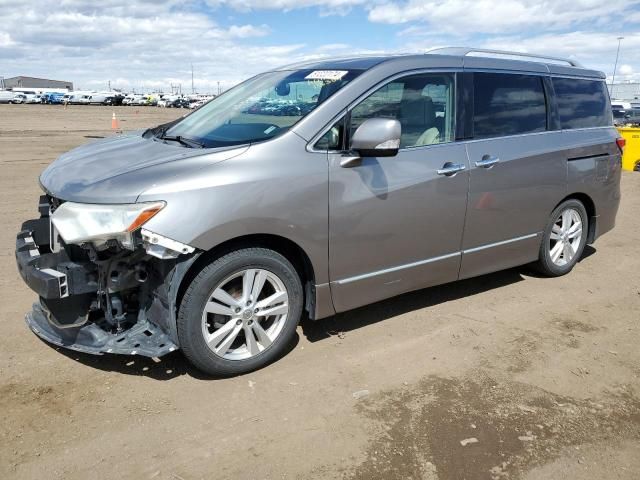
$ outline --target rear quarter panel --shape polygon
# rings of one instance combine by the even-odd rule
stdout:
[[[621,197],[620,185],[621,173],[621,154],[615,142],[619,135],[614,127],[601,127],[563,131],[568,173],[568,194],[582,193],[590,197],[593,201],[595,207],[596,227],[594,240],[601,235],[611,230],[615,225],[615,221]]]

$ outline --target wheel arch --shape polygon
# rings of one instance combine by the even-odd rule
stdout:
[[[588,216],[589,222],[587,240],[587,244],[591,244],[595,241],[597,214],[595,203],[591,197],[587,194],[582,192],[575,192],[568,195],[555,205],[552,211],[553,211],[560,205],[566,201],[572,199],[580,201],[584,206]]]
[[[179,309],[183,296],[190,283],[205,265],[222,256],[232,251],[244,248],[257,247],[267,248],[279,253],[291,262],[299,276],[303,286],[304,298],[304,309],[313,316],[315,309],[315,270],[310,258],[306,252],[295,242],[283,236],[272,234],[248,234],[227,240],[202,253],[190,267],[180,281],[176,299],[176,307]]]

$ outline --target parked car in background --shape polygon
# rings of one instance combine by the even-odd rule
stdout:
[[[640,123],[640,108],[633,108],[627,112],[629,122],[632,123],[636,124]]]
[[[15,93],[11,91],[6,91],[2,90],[4,91],[0,91],[0,104],[7,104],[11,103],[15,96]]]
[[[125,97],[124,94],[120,93],[121,92],[115,92],[111,98],[111,101],[110,105],[118,105],[116,106],[122,105],[122,101],[123,101]]]
[[[127,95],[123,98],[122,103],[123,106],[127,106],[130,105],[134,98],[134,95],[130,94],[128,95]]]
[[[27,95],[22,93],[15,93],[12,99],[9,103],[16,104],[22,104],[26,103],[27,99]]]
[[[63,93],[53,92],[46,92],[48,93],[43,94],[43,103],[50,104],[61,104],[64,98],[64,94]]]
[[[31,89],[18,88],[14,88],[12,89],[15,94],[22,94],[27,96],[30,95],[35,95],[39,93],[35,90]]]
[[[627,110],[621,109],[614,109],[616,108],[612,109],[614,126],[615,125],[622,125],[626,123],[627,117]]]
[[[39,218],[25,222],[16,240],[16,258],[21,276],[39,298],[26,319],[34,333],[52,344],[91,354],[114,353],[159,357],[180,348],[191,363],[210,375],[236,375],[270,364],[291,349],[302,314],[316,320],[411,291],[531,263],[543,276],[556,277],[570,273],[588,245],[614,228],[620,200],[621,157],[624,141],[613,126],[605,74],[581,67],[576,61],[510,52],[456,48],[416,55],[322,59],[257,75],[182,118],[148,130],[86,144],[57,158],[40,176]],[[273,109],[261,106],[258,113],[251,113],[259,99],[269,99]],[[297,106],[296,115],[282,115]]]
[[[168,94],[160,94],[158,98],[157,106],[162,107],[170,107],[173,101],[179,97],[178,95]]]
[[[77,92],[70,92],[63,97],[63,103],[71,105],[80,105],[84,104],[85,105],[89,103],[89,100],[93,92],[75,91]]]
[[[192,109],[196,109],[201,107],[207,103],[207,100],[201,99],[191,102],[190,103],[189,108]]]
[[[613,109],[614,124],[619,126],[633,124],[631,125],[636,125],[640,123],[640,109],[634,108],[622,110],[620,109]]]
[[[176,98],[176,99],[169,103],[167,106],[174,108],[188,108],[190,107],[190,103],[188,99],[184,98]]]
[[[88,98],[88,104],[99,105],[105,104],[106,99],[108,98],[108,94],[100,93],[92,93]]]
[[[146,96],[138,94],[134,95],[133,95],[131,100],[128,105],[135,106],[142,106],[146,105],[147,101]]]
[[[35,95],[26,95],[26,98],[24,103],[29,104],[41,104],[42,102],[42,95],[38,94],[33,94]]]
[[[632,104],[629,102],[614,100],[611,101],[611,106],[613,110],[629,110],[633,108]]]
[[[62,104],[64,99],[64,95],[59,93],[54,93],[49,96],[49,104]]]

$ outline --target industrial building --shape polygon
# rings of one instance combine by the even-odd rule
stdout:
[[[612,99],[628,101],[636,100],[640,100],[640,82],[633,82],[628,83],[616,83],[612,85],[608,84],[609,91]]]
[[[73,91],[73,82],[47,79],[25,76],[17,76],[0,80],[0,87],[7,89],[21,88],[50,89],[55,88],[66,89],[69,91]]]

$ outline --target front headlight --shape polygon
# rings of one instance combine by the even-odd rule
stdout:
[[[132,233],[143,225],[161,210],[167,204],[163,202],[111,205],[85,204],[65,202],[54,211],[51,217],[52,223],[59,234],[67,244],[76,244],[91,242],[99,245],[109,240],[118,240],[124,247],[132,248]]]

